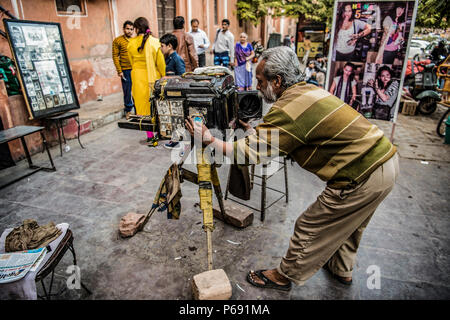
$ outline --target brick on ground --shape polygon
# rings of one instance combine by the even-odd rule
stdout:
[[[224,201],[225,214],[226,215],[222,216],[218,203],[214,205],[213,210],[214,217],[215,217],[224,222],[240,228],[244,228],[250,225],[253,221],[254,214],[252,210],[237,204],[230,201]]]
[[[229,280],[224,270],[222,269],[215,269],[198,274],[193,277],[192,284],[192,289],[193,295],[195,300],[227,300],[231,298],[232,292],[232,288]]]

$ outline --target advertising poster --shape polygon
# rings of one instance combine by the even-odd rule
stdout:
[[[324,51],[325,33],[326,24],[314,24],[305,22],[297,24],[297,43],[296,50],[297,56],[301,59],[309,60],[315,58],[318,53],[323,54]]]
[[[335,6],[335,16],[333,22],[333,31],[331,35],[331,45],[329,55],[329,68],[327,76],[327,90],[347,103],[367,118],[391,121],[396,117],[401,93],[400,89],[407,61],[407,48],[414,23],[416,1],[336,1]]]
[[[77,100],[69,65],[59,24],[57,23],[4,19],[5,29],[7,33],[18,71],[19,80],[22,86],[22,90],[30,113],[31,118],[40,118],[74,109],[80,108]]]

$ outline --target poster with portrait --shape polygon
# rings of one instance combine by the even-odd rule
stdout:
[[[44,118],[59,113],[80,108],[74,85],[59,23],[30,21],[10,19],[4,19],[5,29],[17,68],[17,73],[29,112],[32,119]]]
[[[407,62],[407,52],[414,25],[417,8],[417,0],[407,1],[350,1],[340,0],[335,2],[333,25],[331,36],[329,56],[329,66],[327,71],[326,86],[327,90],[347,103],[367,118],[391,121],[396,121],[403,80]]]

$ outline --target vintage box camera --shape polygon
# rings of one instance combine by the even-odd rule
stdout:
[[[229,127],[232,120],[237,118],[246,119],[257,117],[261,117],[262,107],[262,101],[258,96],[256,91],[238,92],[235,88],[233,76],[229,74],[217,75],[190,74],[182,76],[177,76],[163,77],[155,83],[155,88],[152,99],[152,103],[156,108],[160,135],[165,138],[171,138],[172,134],[175,130],[184,128],[184,119],[195,116],[201,116],[205,124],[209,129],[218,129],[224,133]]]
[[[239,91],[236,93],[237,97],[237,118],[245,122],[249,122],[248,121],[262,118],[262,98],[258,94],[258,90],[253,90],[249,91]]]

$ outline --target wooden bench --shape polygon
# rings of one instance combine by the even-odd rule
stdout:
[[[22,143],[30,171],[29,171],[22,175],[18,176],[15,175],[12,180],[6,179],[6,181],[0,180],[0,189],[9,185],[38,171],[42,170],[47,171],[56,171],[50,152],[48,148],[47,142],[43,133],[44,127],[34,126],[18,126],[0,131],[0,144],[6,143],[16,139],[20,139]],[[51,166],[52,167],[45,167],[37,166],[32,163],[31,156],[29,151],[24,137],[31,134],[39,132],[41,136],[44,148],[47,152]]]

